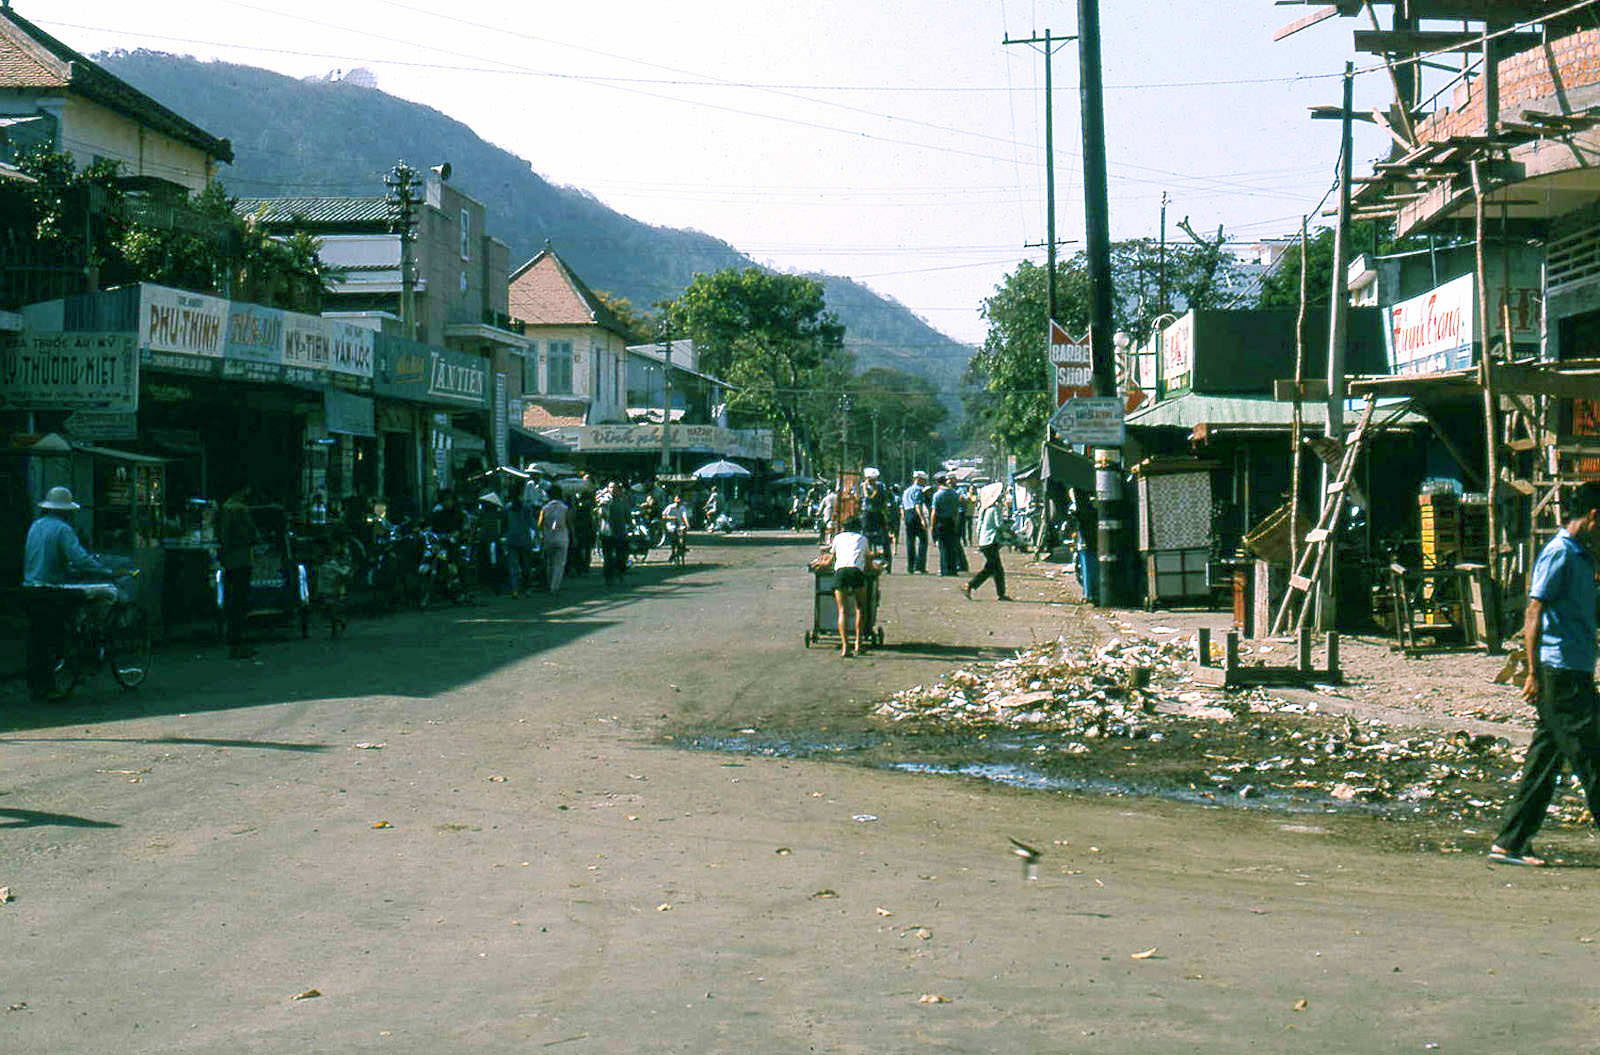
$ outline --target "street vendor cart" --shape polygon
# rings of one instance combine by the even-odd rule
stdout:
[[[829,639],[838,641],[838,615],[834,593],[836,577],[831,569],[812,569],[813,581],[812,626],[804,635],[804,644],[808,649],[814,643]],[[862,640],[868,640],[875,646],[881,647],[885,640],[883,627],[877,622],[880,611],[880,586],[881,572],[875,567],[870,567],[865,576],[867,583],[867,604],[857,609],[857,618],[863,621]]]

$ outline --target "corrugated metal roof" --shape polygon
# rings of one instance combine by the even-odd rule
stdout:
[[[268,225],[319,224],[362,224],[387,223],[390,218],[389,205],[383,196],[308,197],[242,198],[235,203],[235,211],[242,216],[253,217],[260,216],[261,222]]]
[[[1219,427],[1289,428],[1292,423],[1292,403],[1275,401],[1271,396],[1260,395],[1226,396],[1189,392],[1126,416],[1127,427],[1172,427],[1190,429],[1200,425]],[[1320,421],[1322,404],[1302,404],[1306,420],[1314,423]],[[1422,423],[1421,416],[1407,410],[1396,424],[1409,425]],[[1347,405],[1345,415],[1346,425],[1354,425],[1361,411]],[[1380,401],[1381,406],[1391,405],[1396,401]]]

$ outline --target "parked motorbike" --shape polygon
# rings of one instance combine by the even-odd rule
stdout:
[[[469,555],[457,534],[424,529],[420,534],[421,552],[418,567],[419,585],[418,604],[425,609],[436,600],[444,600],[457,604],[464,603],[468,594],[465,576]]]
[[[628,534],[629,555],[642,561],[646,559],[651,549],[662,544],[665,534],[659,518],[651,519],[636,509],[631,516]]]

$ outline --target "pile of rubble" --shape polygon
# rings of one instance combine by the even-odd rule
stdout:
[[[1319,714],[1316,703],[1289,702],[1263,690],[1229,691],[1198,687],[1190,677],[1191,646],[1181,635],[1162,640],[1128,633],[1090,651],[1061,640],[1020,651],[1014,658],[983,667],[957,669],[935,683],[898,692],[873,712],[891,722],[979,732],[1000,729],[1060,734],[1057,756],[1099,756],[1096,740],[1140,741],[1168,754],[1193,747],[1192,786],[1211,795],[1257,796],[1269,791],[1360,803],[1401,802],[1464,815],[1487,809],[1502,792],[1519,755],[1503,737],[1395,728],[1377,720]],[[1133,746],[1103,757],[1106,765],[1137,767],[1142,749]]]

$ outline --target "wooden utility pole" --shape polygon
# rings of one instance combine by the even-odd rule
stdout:
[[[1497,588],[1500,582],[1500,550],[1498,500],[1499,470],[1499,445],[1495,365],[1489,342],[1491,327],[1484,246],[1485,228],[1485,212],[1484,191],[1480,162],[1475,158],[1471,163],[1470,172],[1474,198],[1475,268],[1477,323],[1474,336],[1479,344],[1479,378],[1483,393],[1483,407],[1485,427],[1485,488],[1487,497],[1488,573],[1491,583]]]
[[[662,354],[663,394],[663,415],[660,456],[660,473],[665,474],[671,473],[670,440],[672,400],[671,364],[672,354],[672,343],[664,315],[659,331],[658,338]],[[799,472],[796,467],[792,472]]]
[[[1304,328],[1308,297],[1307,218],[1302,216],[1300,232],[1300,264],[1299,303],[1295,335],[1296,345],[1291,432],[1291,489],[1289,503],[1289,525],[1290,569],[1297,568],[1299,559],[1299,546],[1298,525],[1300,516],[1303,452],[1303,409],[1305,350]]]
[[[1039,50],[1044,57],[1045,85],[1045,147],[1047,228],[1045,246],[1047,253],[1047,313],[1050,320],[1057,320],[1056,259],[1055,192],[1053,137],[1053,53],[1077,38],[1052,35],[1052,30],[1046,29],[1043,35],[1012,39],[1008,34],[1003,41],[1004,45],[1026,45]]]
[[[1105,397],[1117,397],[1107,183],[1099,0],[1078,0],[1082,143],[1086,246],[1090,294],[1090,338],[1096,394]],[[1119,561],[1123,538],[1120,449],[1108,448],[1096,460],[1096,498],[1098,509],[1097,561],[1099,565],[1097,603],[1102,607],[1111,607],[1121,600]]]
[[[1348,293],[1346,287],[1347,248],[1352,179],[1353,63],[1347,61],[1343,79],[1340,157],[1338,175],[1338,204],[1333,246],[1327,366],[1327,397],[1325,411],[1325,435],[1336,444],[1342,443],[1346,394],[1345,369],[1347,332]],[[1330,524],[1330,530],[1335,532],[1327,541],[1327,549],[1318,590],[1317,625],[1319,629],[1331,630],[1337,627],[1337,524]],[[1334,466],[1324,462],[1321,475],[1323,507],[1335,497],[1328,492],[1335,475]]]

